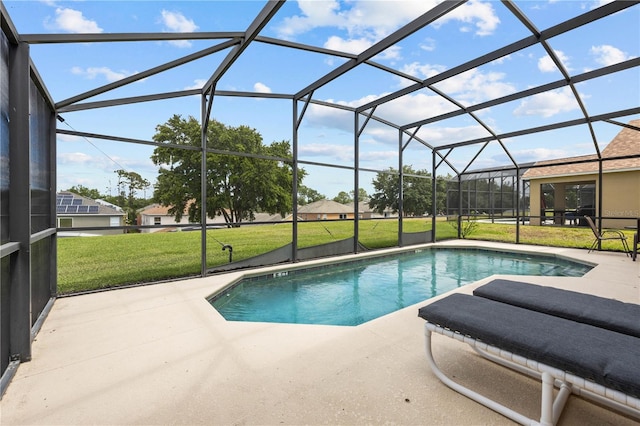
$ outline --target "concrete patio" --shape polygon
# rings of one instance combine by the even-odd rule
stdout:
[[[1,425],[44,424],[148,425],[181,424],[237,425],[242,424],[415,424],[444,425],[513,424],[510,420],[448,389],[431,373],[424,355],[423,320],[417,317],[417,309],[426,301],[355,327],[226,322],[204,298],[239,276],[239,272],[209,277],[57,299],[33,346],[33,361],[21,364],[1,403]],[[440,336],[435,336],[435,354],[444,371],[467,385],[534,418],[539,409],[539,383],[481,359],[467,347]],[[603,253],[580,250],[505,244],[482,243],[482,246],[562,255],[599,264],[582,278],[519,277],[520,280],[640,303],[640,264],[621,253]],[[567,425],[632,425],[636,421],[572,395],[558,424]],[[455,245],[474,246],[481,243],[457,240]],[[487,278],[457,291],[468,292]]]

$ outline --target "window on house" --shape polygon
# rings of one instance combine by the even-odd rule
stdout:
[[[63,228],[69,228],[73,227],[73,219],[71,218],[58,218],[58,227]]]
[[[154,217],[154,225],[161,225],[161,217]]]
[[[110,217],[110,226],[114,227],[116,226],[120,226],[120,218],[117,216],[112,216],[114,217]]]
[[[347,214],[339,214],[339,219],[347,219]]]

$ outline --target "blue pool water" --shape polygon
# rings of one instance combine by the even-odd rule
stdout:
[[[355,326],[494,274],[560,276],[583,276],[592,266],[551,257],[472,249],[427,249],[419,251],[353,261],[308,269],[273,273],[269,275],[242,279],[234,285],[211,298],[210,302],[225,319],[233,321],[276,322],[283,323],[340,325]]]

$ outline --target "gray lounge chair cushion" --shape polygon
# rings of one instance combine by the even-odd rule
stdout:
[[[432,323],[522,356],[574,374],[578,376],[635,397],[640,397],[640,338],[619,333],[483,298],[461,294],[453,294],[419,309],[419,316]]]
[[[473,294],[482,297],[572,320],[631,335],[640,338],[640,305],[615,300],[577,292],[507,280],[497,279],[474,290]]]

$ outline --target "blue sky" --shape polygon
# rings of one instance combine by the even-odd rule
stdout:
[[[259,1],[3,1],[19,33],[79,33],[245,31],[266,3]],[[532,34],[500,2],[472,0],[375,57],[373,61],[423,80]],[[357,54],[433,7],[434,1],[352,1],[288,1],[259,35]],[[47,87],[56,102],[212,46],[223,40],[199,41],[54,44],[31,45],[32,58]],[[343,63],[345,59],[253,42],[218,83],[217,90],[294,94]],[[158,171],[149,159],[154,148],[58,135],[58,190],[79,184],[108,193],[115,192],[116,168],[136,171],[153,183]],[[435,84],[435,88],[464,105],[471,105],[561,79],[562,75],[539,44]],[[607,18],[550,39],[549,44],[571,76],[640,56],[640,6],[634,6]],[[200,116],[200,97],[192,96],[157,102],[65,113],[60,128],[147,140],[151,140],[156,127],[174,114]],[[350,166],[354,161],[353,113],[312,104],[299,129],[301,160]],[[479,117],[497,133],[501,133],[584,117],[570,89],[563,88],[477,112]],[[292,101],[254,98],[215,97],[212,117],[230,126],[247,125],[258,130],[266,143],[292,139]],[[314,99],[357,107],[414,83],[370,66],[365,65],[315,91]],[[502,141],[519,163],[594,153],[593,140],[584,126]],[[225,50],[170,71],[86,100],[92,101],[201,88],[229,51]],[[640,71],[636,68],[582,83],[575,86],[590,115],[640,106]],[[379,107],[375,114],[389,121],[406,124],[457,109],[453,105],[426,88]],[[372,121],[361,135],[359,166],[375,170],[398,166],[398,130]],[[603,1],[519,1],[515,3],[540,31],[599,6]],[[467,115],[421,127],[418,136],[435,146],[486,136],[487,131]],[[332,198],[339,192],[352,190],[353,172],[346,170],[305,165],[308,175],[303,183]],[[508,158],[498,143],[491,142],[470,168],[481,168],[508,164]],[[431,152],[413,141],[405,150],[404,163],[419,169],[431,170]],[[455,150],[448,159],[461,171],[478,152],[478,146]],[[593,127],[601,150],[619,130],[618,126],[599,122]],[[371,192],[370,182],[376,173],[362,173],[360,185]],[[638,117],[623,117],[625,122]]]

